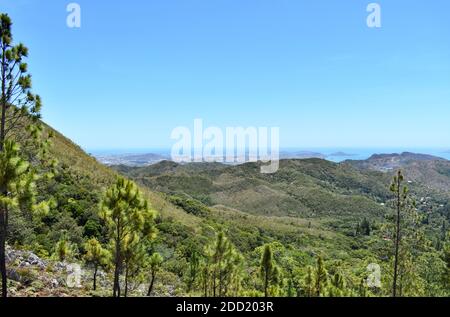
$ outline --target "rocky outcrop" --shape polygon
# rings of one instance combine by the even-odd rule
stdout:
[[[17,250],[7,246],[6,251],[7,275],[9,280],[15,282],[14,286],[10,290],[11,296],[82,296],[90,289],[92,281],[92,274],[91,270],[82,268],[80,264],[63,262],[43,259],[38,256],[33,252],[24,250]],[[106,272],[99,271],[97,277],[97,286],[110,288]]]
[[[15,250],[7,246],[6,251],[6,261],[7,265],[13,265],[19,268],[23,268],[34,267],[42,270],[46,268],[48,263],[40,258],[35,254],[29,251]]]

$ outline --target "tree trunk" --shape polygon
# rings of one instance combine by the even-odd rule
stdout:
[[[216,297],[216,268],[214,268],[213,279],[213,297]]]
[[[321,291],[321,283],[320,276],[317,277],[316,288],[316,297],[320,297]]]
[[[156,272],[152,272],[151,276],[152,274],[152,276],[148,291],[147,296],[150,297],[153,289],[155,279],[156,275]]]
[[[190,293],[195,282],[195,276],[196,275],[192,276],[191,277],[188,284],[188,293]]]
[[[93,284],[93,290],[96,291],[96,287],[97,283],[96,284],[97,278],[98,267],[97,264],[94,268]]]
[[[118,255],[116,255],[115,266],[114,276],[113,291],[113,297],[120,297],[120,283],[119,279],[120,275],[120,260]],[[116,252],[118,252],[117,249],[116,247]]]
[[[204,293],[204,297],[207,297],[208,291],[208,286],[209,272],[209,268],[206,268],[206,272],[204,272],[203,281],[203,287]]]
[[[203,287],[204,297],[207,297],[207,281],[204,281],[203,283]]]
[[[119,282],[121,265],[120,240],[120,223],[117,223],[116,227],[117,233],[117,235],[115,239],[115,269],[114,274],[113,293],[113,297],[120,297],[120,280]]]
[[[7,297],[7,284],[6,263],[6,235],[5,214],[6,214],[5,210],[1,210],[0,213],[0,267],[2,286],[2,297]]]
[[[1,83],[2,94],[1,99],[1,106],[2,114],[1,112],[0,134],[0,152],[4,151],[3,150],[5,140],[6,118],[7,107],[8,101],[7,103],[6,86],[6,60],[5,53],[6,49],[5,46],[2,46],[2,50],[1,73],[1,78],[2,82]]]
[[[222,274],[223,276],[222,271],[219,266],[219,278],[218,293],[219,297],[222,297],[223,289],[223,283],[222,278],[223,280]]]
[[[398,177],[397,182],[397,213],[396,226],[395,247],[394,272],[393,283],[393,291],[392,296],[395,297],[397,296],[397,289],[398,269],[399,246],[400,242],[400,221],[401,201],[400,196],[401,188],[400,190],[401,182],[400,177]]]
[[[128,295],[128,282],[129,272],[129,268],[127,264],[126,263],[125,272],[125,284],[124,297],[127,297]]]
[[[8,209],[5,205],[0,208],[0,272],[2,283],[2,297],[7,297],[7,281],[6,260],[6,244],[8,224]],[[7,190],[2,190],[2,194],[6,197],[7,193],[3,194]]]
[[[0,212],[0,272],[2,283],[2,297],[7,297],[7,289],[6,254],[6,240],[7,236],[8,216],[8,211],[6,206],[2,206]],[[0,103],[1,101],[1,111],[0,134],[0,152],[2,152],[4,148],[5,137],[6,113],[7,109],[6,90],[6,68],[5,70],[6,62],[5,55],[6,47],[2,45],[1,77],[1,87],[2,93]],[[7,196],[7,192],[5,188],[1,190],[1,195],[5,197]]]
[[[115,267],[114,277],[113,288],[113,297],[120,297],[119,285],[119,269],[117,261],[116,260]]]
[[[268,274],[267,270],[265,270],[265,274],[264,289],[265,297],[268,297]]]

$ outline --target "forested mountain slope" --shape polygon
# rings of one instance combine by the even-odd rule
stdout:
[[[159,232],[152,248],[164,258],[155,287],[154,295],[204,295],[202,285],[204,278],[192,270],[200,269],[218,232],[223,232],[242,257],[239,274],[234,271],[233,279],[238,278],[240,287],[225,294],[261,296],[263,290],[259,273],[259,267],[264,245],[270,245],[275,255],[281,278],[271,291],[274,296],[308,296],[308,270],[315,269],[317,258],[323,259],[328,271],[328,287],[320,296],[343,296],[388,295],[389,275],[389,255],[392,250],[392,240],[383,233],[385,224],[392,213],[389,186],[392,174],[361,167],[350,163],[335,164],[321,159],[282,160],[277,174],[261,175],[258,162],[234,166],[212,163],[182,165],[167,161],[143,168],[116,166],[116,171],[102,165],[76,145],[56,131],[51,152],[59,162],[55,177],[41,184],[39,192],[42,198],[52,198],[55,202],[48,214],[38,223],[19,215],[11,220],[8,244],[16,250],[29,250],[46,261],[54,261],[58,256],[56,247],[63,241],[70,245],[70,253],[65,261],[80,263],[85,271],[90,270],[83,262],[86,240],[94,236],[106,246],[109,242],[105,234],[103,221],[99,215],[99,203],[106,187],[112,184],[119,173],[137,181],[145,196],[159,215],[156,221]],[[416,270],[419,275],[420,291],[412,291],[405,295],[424,294],[441,295],[445,293],[441,279],[445,259],[442,247],[448,221],[448,200],[442,190],[439,196],[433,190],[432,195],[421,202],[420,211],[427,216],[423,224],[432,247]],[[361,281],[367,277],[368,263],[379,263],[386,271],[383,282],[387,289],[361,290]],[[91,291],[88,278],[81,287],[67,294],[78,296],[91,295],[109,296],[112,278],[109,271],[102,276],[101,290]],[[41,283],[31,287],[14,280],[13,293],[19,295],[52,295],[51,286]],[[48,264],[44,270],[36,268],[14,270],[17,274],[43,276],[61,271],[50,271]],[[135,282],[130,289],[130,295],[146,295],[141,286],[146,278]],[[344,278],[344,283],[337,289],[331,282],[336,273]],[[430,261],[439,263],[435,273],[431,275],[427,271]],[[417,184],[417,193],[430,192],[427,188]],[[60,281],[59,294],[64,283]],[[433,288],[424,287],[428,282]]]
[[[286,216],[304,218],[334,219],[337,223],[347,220],[354,222],[357,218],[382,219],[388,211],[392,197],[389,187],[394,170],[383,172],[371,169],[373,158],[366,161],[349,161],[339,164],[319,159],[307,159],[303,160],[281,160],[279,172],[272,174],[261,174],[257,162],[235,166],[228,166],[214,163],[192,164],[181,165],[167,161],[145,167],[134,168],[119,166],[114,168],[151,189],[173,195],[184,195],[204,203],[209,206],[221,205],[259,216]],[[418,199],[423,201],[428,197],[428,207],[447,215],[448,202],[450,195],[450,174],[445,174],[450,165],[448,161],[429,158],[428,160],[412,159],[396,166],[404,170],[409,185]]]

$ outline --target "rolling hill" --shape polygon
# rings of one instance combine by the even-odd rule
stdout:
[[[258,163],[251,163],[235,166],[231,166],[214,163],[202,163],[180,164],[168,161],[144,167],[114,166],[116,170],[133,179],[143,186],[153,191],[165,193],[169,197],[177,197],[177,202],[181,199],[195,201],[206,206],[210,209],[230,214],[243,215],[270,219],[275,222],[286,218],[305,223],[314,222],[323,230],[330,230],[333,234],[340,233],[349,236],[353,235],[355,226],[362,219],[368,219],[374,223],[381,223],[391,213],[392,197],[389,187],[395,169],[384,170],[385,162],[396,162],[395,168],[403,169],[409,186],[419,208],[426,216],[433,232],[439,232],[443,219],[449,219],[450,199],[450,174],[446,174],[450,166],[450,162],[439,158],[409,153],[375,156],[366,161],[346,161],[342,163],[335,163],[320,159],[293,159],[280,161],[280,170],[274,174],[261,174]]]
[[[261,174],[257,162],[235,166],[228,166],[216,163],[196,163],[180,165],[169,161],[164,161],[154,165],[145,167],[136,167],[116,166],[115,169],[153,190],[170,194],[185,194],[210,206],[222,205],[255,215],[280,216],[311,217],[334,216],[338,218],[357,216],[377,217],[383,216],[386,211],[386,205],[391,196],[389,185],[394,172],[394,163],[396,168],[404,169],[408,182],[417,194],[427,196],[433,193],[439,203],[448,197],[450,186],[450,162],[443,159],[410,154],[386,155],[373,157],[366,161],[348,161],[341,163],[334,163],[321,159],[281,160],[279,172],[272,174]],[[385,172],[379,171],[387,166],[385,162],[390,162],[391,169]]]

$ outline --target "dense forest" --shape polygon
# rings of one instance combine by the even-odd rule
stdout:
[[[432,157],[423,158],[407,154],[395,170],[378,170],[376,157],[365,161],[349,161],[338,164],[319,159],[282,160],[277,174],[259,174],[259,162],[233,166],[214,163],[178,164],[166,161],[147,167],[105,166],[41,120],[41,98],[33,93],[27,64],[28,48],[14,41],[11,21],[7,14],[0,14],[1,101],[0,146],[0,267],[3,296],[250,296],[254,297],[273,296],[293,297],[450,296],[450,162]]]

